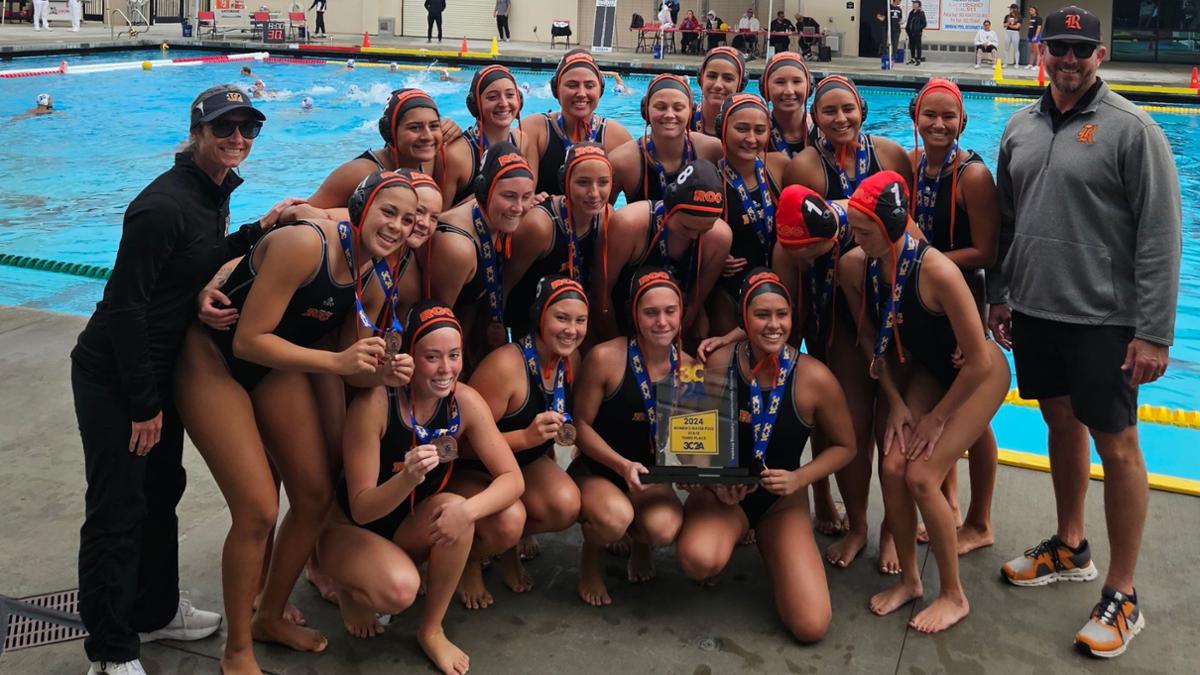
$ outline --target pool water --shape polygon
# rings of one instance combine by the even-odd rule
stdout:
[[[0,174],[6,177],[0,196],[0,252],[111,266],[119,240],[124,207],[153,177],[170,166],[173,154],[185,139],[190,99],[206,86],[231,81],[252,85],[252,79],[239,75],[240,63],[0,80]],[[253,68],[275,97],[257,102],[269,119],[241,173],[247,182],[234,193],[231,206],[233,224],[255,219],[283,196],[309,196],[333,168],[364,150],[380,145],[376,123],[391,90],[403,86],[421,86],[436,98],[441,110],[465,127],[472,121],[463,100],[472,71],[467,68],[452,74],[459,82],[442,82],[419,71],[388,72],[386,68],[360,68],[347,72],[336,66],[253,63]],[[1143,403],[1195,410],[1200,382],[1200,209],[1200,155],[1187,149],[1200,128],[1200,116],[1154,112],[1175,151],[1185,207],[1183,229],[1184,251],[1175,343],[1168,375],[1140,392]],[[0,266],[0,304],[89,315],[102,290],[102,281]],[[1021,104],[1001,102],[985,95],[969,95],[965,103],[970,121],[962,144],[979,152],[994,170],[998,145],[1005,123]],[[906,148],[913,145],[912,123],[907,114],[908,89],[863,88],[869,106],[868,131],[894,139]],[[650,77],[625,77],[634,94],[617,97],[609,86],[599,111],[622,121],[636,137],[643,131],[638,104]],[[518,80],[532,84],[524,113],[556,109],[549,91],[550,71],[516,70]],[[1045,453],[1041,424],[1017,424],[1020,433],[1001,432],[1001,446]],[[132,61],[163,57],[157,50],[66,57],[71,64]],[[1165,426],[1154,431],[1163,450],[1194,446],[1200,433]],[[52,94],[60,114],[17,120],[41,92]],[[17,58],[4,68],[57,66],[62,57]],[[1192,459],[1170,473],[1200,479],[1200,463]],[[1006,411],[1003,415],[1036,421],[1035,410]],[[312,96],[315,109],[302,112],[300,98]],[[171,57],[193,55],[172,50]]]

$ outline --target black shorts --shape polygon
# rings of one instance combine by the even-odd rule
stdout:
[[[1126,326],[1089,326],[1036,318],[1014,311],[1012,323],[1013,350],[1019,393],[1025,399],[1040,399],[1069,396],[1075,417],[1089,428],[1102,432],[1115,433],[1137,423],[1137,387],[1131,386],[1126,373],[1121,369],[1129,342],[1134,338],[1135,328]]]

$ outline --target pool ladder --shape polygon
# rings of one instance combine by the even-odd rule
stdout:
[[[134,38],[140,33],[149,31],[150,23],[144,11],[149,0],[129,0],[129,13],[127,14],[119,8],[112,8],[108,10],[110,29],[112,39],[127,34],[129,38]],[[127,27],[121,31],[117,33],[113,14],[119,15]]]

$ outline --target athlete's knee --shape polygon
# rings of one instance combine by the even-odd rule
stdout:
[[[729,555],[723,555],[709,542],[690,541],[677,543],[677,555],[681,569],[688,578],[698,581],[707,580],[719,574],[728,563]]]
[[[391,570],[385,571],[381,586],[375,593],[375,609],[382,613],[389,614],[399,614],[412,605],[417,597],[420,583],[419,575],[410,570]]]
[[[824,638],[831,623],[831,610],[827,606],[820,611],[816,611],[811,608],[806,612],[792,612],[787,616],[781,617],[785,625],[794,638],[801,643],[808,644],[819,642]]]
[[[683,519],[681,512],[667,509],[660,509],[644,515],[639,527],[648,544],[657,547],[667,546],[675,541],[681,528]]]
[[[475,536],[485,553],[494,554],[510,549],[518,543],[524,531],[526,517],[523,505],[518,501],[476,525]]]
[[[581,505],[580,493],[578,488],[573,481],[563,480],[545,492],[543,496],[541,517],[549,531],[559,531],[565,529],[577,521],[579,517]]]
[[[924,465],[918,465],[910,464],[904,475],[905,484],[915,500],[923,500],[942,493],[940,489],[945,476],[938,476],[937,472],[930,470]]]
[[[231,534],[237,532],[252,539],[265,541],[277,523],[279,510],[278,503],[264,499],[234,508],[231,505]]]
[[[1119,432],[1111,433],[1093,431],[1092,435],[1095,441],[1097,452],[1101,459],[1107,473],[1115,470],[1134,469],[1145,466],[1141,450],[1136,426],[1130,426]]]
[[[898,451],[894,450],[883,458],[880,470],[880,480],[885,482],[894,483],[906,482],[909,463]]]
[[[295,517],[300,518],[307,522],[324,520],[333,504],[333,491],[331,487],[314,482],[311,486],[307,486],[303,491],[298,490],[297,498],[289,504],[289,510]]]
[[[631,505],[626,501],[613,500],[598,507],[584,508],[582,512],[582,517],[589,525],[593,529],[599,533],[606,542],[611,542],[621,538],[628,529],[634,518],[634,513]]]

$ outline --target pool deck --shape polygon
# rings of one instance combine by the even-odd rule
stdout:
[[[9,24],[0,29],[0,58],[30,53],[57,52],[81,48],[98,49],[117,47],[136,49],[157,47],[165,40],[175,49],[206,47],[283,53],[289,51],[286,45],[265,45],[261,42],[222,37],[222,41],[183,39],[176,24],[159,24],[135,38],[112,38],[110,29],[96,24],[85,24],[77,34],[60,27],[49,33],[33,31],[28,24]],[[929,59],[922,67],[898,65],[890,71],[880,71],[878,58],[839,56],[829,63],[811,63],[814,72],[847,74],[864,81],[913,86],[931,76],[948,77],[967,87],[992,85],[993,71],[991,65],[973,69],[973,53],[930,52]],[[1101,67],[1100,74],[1109,82],[1122,84],[1188,87],[1192,66],[1177,64],[1108,62]],[[698,56],[667,55],[664,60],[654,60],[651,55],[624,50],[595,55],[601,66],[646,72],[682,69],[694,73],[701,60]],[[527,42],[501,43],[498,61],[512,65],[553,66],[564,52],[561,46],[549,50],[547,43]],[[414,49],[429,48],[456,53],[462,39],[446,36],[444,43],[429,45],[419,38],[372,35],[371,47]],[[354,46],[361,44],[361,36],[340,34],[318,42],[323,45]],[[1027,82],[1036,81],[1036,72],[1022,68],[1015,71],[1006,70],[1004,76]],[[490,41],[469,40],[470,52],[486,54],[490,48]],[[307,55],[341,60],[353,54],[303,52]],[[751,71],[760,71],[764,61],[757,59],[749,63]],[[357,57],[386,60],[393,57],[376,54]],[[1189,102],[1189,97],[1171,96],[1173,102]],[[437,56],[443,64],[456,59],[452,57]],[[478,59],[468,59],[472,65],[489,62]],[[1037,89],[1020,87],[1028,95]]]
[[[1053,530],[1053,499],[1047,474],[1001,466],[995,496],[997,543],[962,559],[962,574],[974,614],[945,634],[929,637],[906,628],[911,608],[881,619],[866,611],[867,597],[891,583],[874,571],[875,531],[882,513],[876,489],[872,505],[872,538],[865,555],[848,570],[827,569],[835,615],[828,636],[819,645],[801,646],[788,637],[775,617],[761,562],[753,549],[741,548],[717,588],[700,588],[683,577],[669,550],[658,551],[658,580],[636,587],[622,581],[622,560],[609,558],[608,577],[615,604],[600,610],[583,605],[575,594],[579,530],[541,538],[543,554],[529,565],[537,587],[522,597],[504,590],[495,570],[486,573],[497,605],[476,613],[453,604],[447,620],[448,634],[470,653],[477,673],[681,673],[780,672],[919,673],[1097,672],[1156,673],[1193,672],[1200,655],[1200,580],[1192,572],[1200,546],[1200,498],[1152,492],[1138,580],[1149,627],[1124,656],[1110,663],[1083,658],[1071,648],[1071,639],[1099,595],[1100,583],[1062,584],[1042,589],[1015,589],[998,581],[998,565]],[[0,580],[0,594],[21,597],[76,587],[77,532],[83,516],[83,468],[68,379],[68,353],[85,319],[19,308],[0,308],[0,422],[5,432],[0,442]],[[397,618],[382,637],[360,642],[344,634],[335,608],[322,601],[309,585],[299,581],[292,599],[331,640],[327,654],[312,657],[262,645],[256,652],[268,672],[290,674],[431,672],[414,641],[415,609]],[[224,501],[191,444],[184,451],[190,482],[180,507],[181,583],[200,607],[220,609],[220,550],[229,521]],[[222,639],[215,637],[200,642],[147,644],[142,658],[151,673],[216,674]],[[80,641],[3,653],[0,674],[81,673],[86,667]],[[1103,528],[1102,483],[1093,483],[1086,504],[1096,562],[1103,573],[1109,552]],[[936,592],[936,569],[923,547],[922,564],[927,592]],[[966,463],[960,463],[962,498],[967,495]],[[832,539],[817,535],[822,548]]]

